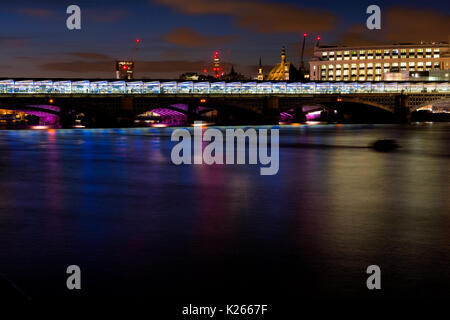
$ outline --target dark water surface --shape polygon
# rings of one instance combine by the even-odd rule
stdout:
[[[338,125],[281,127],[280,171],[276,176],[259,176],[259,166],[176,166],[170,163],[171,129],[145,129],[10,131],[0,131],[0,272],[34,299],[72,295],[65,287],[67,265],[80,265],[82,272],[82,295],[90,297],[118,296],[255,297],[363,298],[370,294],[366,288],[366,266],[373,264],[380,265],[382,272],[382,298],[419,298],[450,297],[450,124],[423,124],[409,126]],[[392,153],[379,153],[365,147],[376,139],[394,138],[402,148]]]

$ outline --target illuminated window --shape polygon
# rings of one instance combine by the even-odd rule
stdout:
[[[439,51],[436,52],[435,50],[433,58],[434,57],[435,58],[439,58],[440,56]]]

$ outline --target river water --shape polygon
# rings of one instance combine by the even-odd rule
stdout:
[[[276,176],[259,176],[259,166],[241,165],[173,165],[170,160],[171,128],[0,131],[0,272],[32,299],[70,296],[74,293],[66,289],[66,266],[79,265],[82,271],[82,295],[88,297],[152,296],[207,297],[245,297],[364,298],[373,293],[366,289],[366,266],[379,265],[382,273],[382,298],[419,298],[450,297],[450,124],[429,123],[409,125],[308,125],[280,127],[280,169]],[[402,148],[384,154],[367,148],[375,139],[394,138]]]

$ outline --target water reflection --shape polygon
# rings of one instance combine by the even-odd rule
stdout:
[[[364,297],[365,266],[378,263],[386,273],[387,296],[423,296],[431,290],[438,295],[447,296],[450,278],[446,269],[450,263],[449,214],[449,124],[428,126],[388,126],[326,125],[281,127],[280,172],[274,176],[259,176],[259,166],[238,165],[228,166],[213,165],[174,166],[170,162],[171,141],[169,128],[32,131],[0,131],[0,269],[34,297],[68,295],[60,283],[67,265],[75,263],[87,269],[85,294],[90,296],[151,294],[144,289],[149,287],[160,295],[187,294],[211,294],[300,295],[322,297]],[[378,153],[366,147],[371,143],[382,138],[394,138],[403,148],[391,153]]]

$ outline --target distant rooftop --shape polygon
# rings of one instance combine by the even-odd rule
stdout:
[[[435,45],[444,46],[448,46],[450,42],[441,41],[443,42],[428,42],[421,41],[421,42],[412,43],[414,42],[395,43],[381,43],[373,44],[351,45],[320,45],[315,47],[318,49],[341,48],[350,48],[369,47],[378,47],[399,46],[421,46],[432,45],[437,46]]]

